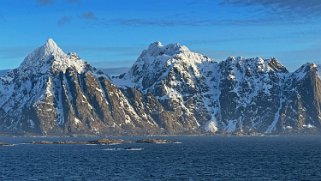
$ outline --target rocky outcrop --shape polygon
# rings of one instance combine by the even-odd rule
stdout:
[[[0,142],[0,147],[3,146],[10,146],[10,144],[2,142]]]

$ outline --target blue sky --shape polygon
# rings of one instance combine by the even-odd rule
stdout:
[[[130,67],[137,58],[142,50],[155,41],[160,41],[164,44],[178,42],[189,47],[191,50],[205,54],[220,61],[229,56],[258,57],[275,57],[292,71],[307,62],[321,63],[321,1],[315,0],[210,0],[119,0],[115,1],[109,0],[1,0],[0,5],[0,69],[16,68],[27,54],[44,43],[48,38],[52,38],[67,52],[76,52],[84,59],[96,67]]]

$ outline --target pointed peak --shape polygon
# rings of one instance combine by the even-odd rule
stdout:
[[[60,60],[62,57],[66,57],[67,56],[63,51],[63,50],[59,48],[57,44],[55,43],[53,39],[48,39],[45,44],[40,47],[36,49],[26,57],[20,66],[21,68],[36,67],[40,67],[47,64],[49,65],[50,64],[56,59]],[[48,60],[51,60],[49,63]]]
[[[49,38],[46,42],[45,46],[46,45],[50,47],[58,47],[58,46],[55,41],[51,38]]]
[[[314,63],[309,62],[304,64],[293,73],[300,72],[308,72],[317,70],[321,70],[321,65],[316,64]]]
[[[317,67],[317,65],[313,63],[309,62],[306,63],[300,66],[297,70],[298,71],[299,70],[303,70],[310,69],[316,67]]]
[[[275,57],[273,57],[269,59],[269,61],[268,65],[274,70],[280,72],[287,73],[289,72],[286,67],[279,62]]]
[[[316,68],[319,66],[317,64],[310,62],[307,63],[302,66],[306,66],[312,69],[312,68]]]
[[[309,62],[307,63],[306,63],[301,66],[296,70],[292,73],[292,77],[293,76],[297,78],[297,80],[301,80],[305,78],[308,75],[314,75],[309,73],[314,72],[320,77],[321,77],[321,66],[314,63]]]
[[[52,38],[49,38],[44,45],[40,48],[43,52],[45,55],[49,55],[56,54],[56,55],[60,54],[64,54],[64,52],[63,52]]]

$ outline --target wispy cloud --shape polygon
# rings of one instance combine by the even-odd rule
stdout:
[[[87,11],[89,12],[86,12],[82,14],[81,15],[80,17],[85,20],[89,20],[88,21],[92,20],[96,20],[97,18],[95,14],[91,11]]]
[[[46,6],[54,4],[56,1],[57,0],[37,0],[37,4],[41,5],[42,6]],[[64,2],[71,4],[77,4],[81,3],[81,0],[65,0]]]
[[[43,6],[50,5],[54,3],[54,0],[37,0],[37,2],[38,4]]]
[[[97,20],[98,19],[95,15],[94,13],[89,11],[89,12],[84,13],[79,16],[81,17],[67,16],[62,16],[57,22],[58,26],[63,26],[68,24],[71,23],[71,22],[73,18],[77,19],[78,18],[82,20],[89,21]]]
[[[63,26],[70,23],[71,21],[71,17],[67,16],[64,16],[60,18],[57,23],[59,27],[60,26]]]
[[[268,23],[272,23],[277,24],[283,22],[278,22],[271,18],[260,19],[256,18],[246,19],[168,19],[164,18],[160,19],[147,19],[131,18],[125,19],[127,18],[120,18],[116,19],[104,20],[100,21],[100,22],[105,25],[111,25],[132,26],[149,26],[170,27],[190,27],[211,26],[216,26],[225,25],[229,26],[258,25],[265,25]]]
[[[317,0],[254,0],[223,0],[217,5],[222,6],[232,6],[241,8],[248,7],[253,8],[253,11],[246,10],[249,15],[245,17],[234,17],[229,19],[224,17],[218,18],[210,17],[207,19],[196,19],[192,17],[177,18],[173,19],[169,18],[123,18],[104,20],[102,23],[109,25],[113,24],[125,26],[151,26],[168,27],[183,26],[190,27],[213,26],[227,25],[238,26],[265,25],[281,25],[285,23],[292,24],[290,23],[302,24],[313,21],[318,21],[321,16],[321,1]],[[199,1],[190,1],[190,5],[200,4],[204,3]],[[258,16],[257,12],[263,12]],[[210,3],[208,0],[206,3]]]
[[[243,41],[260,41],[279,40],[283,40],[299,42],[304,36],[304,41],[312,41],[316,39],[319,39],[321,36],[317,36],[321,29],[315,29],[311,30],[299,30],[287,31],[285,32],[281,31],[277,33],[272,33],[268,35],[262,34],[263,35],[258,34],[254,35],[252,34],[248,34],[244,36],[239,36],[235,37],[233,36],[217,37],[213,37],[206,39],[191,40],[187,40],[184,42],[186,42],[193,45],[208,44],[213,44],[230,42]]]
[[[282,16],[286,18],[309,18],[321,15],[321,1],[319,0],[223,0],[220,5],[230,5],[248,7],[256,7],[261,8],[267,11],[271,15],[278,16]]]

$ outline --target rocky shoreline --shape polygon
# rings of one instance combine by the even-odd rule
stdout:
[[[57,144],[61,145],[64,144],[90,144],[103,145],[116,144],[129,143],[129,141],[112,139],[103,138],[103,139],[92,140],[88,141],[34,141],[30,143],[33,144],[39,144],[37,145],[44,144],[48,144],[52,145]]]

